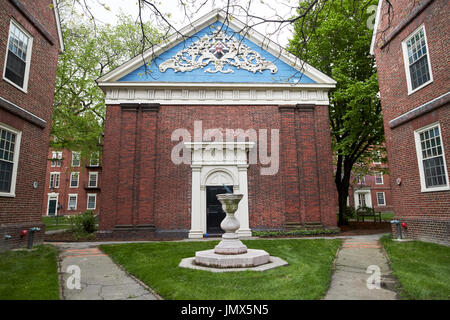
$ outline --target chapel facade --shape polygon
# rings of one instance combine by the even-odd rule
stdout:
[[[225,24],[225,13],[215,10],[180,31],[189,38],[183,40],[175,35],[168,41],[127,62],[98,80],[99,85],[105,93],[107,106],[102,163],[102,199],[99,224],[101,233],[118,232],[129,234],[137,232],[200,238],[221,233],[220,223],[225,216],[215,195],[228,192],[243,194],[237,213],[241,226],[238,232],[241,236],[251,236],[253,230],[273,230],[303,228],[336,228],[337,196],[334,184],[331,143],[328,113],[328,91],[335,87],[335,81],[287,52],[254,30],[245,30],[244,25],[236,19]]]

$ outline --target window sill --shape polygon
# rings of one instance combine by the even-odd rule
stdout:
[[[433,79],[430,79],[429,81],[416,88],[413,90],[412,91],[409,87],[408,90],[408,96],[409,96],[425,87],[432,83],[433,83]]]
[[[428,188],[424,189],[423,187],[421,190],[422,193],[436,192],[445,191],[450,191],[450,186],[446,186],[444,187]]]
[[[4,76],[3,75],[3,80],[8,83],[15,87],[17,89],[21,91],[26,94],[28,93],[27,90],[27,86],[21,87]]]
[[[1,193],[0,191],[0,197],[13,198],[16,196],[15,193]]]

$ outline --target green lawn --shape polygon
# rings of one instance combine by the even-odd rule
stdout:
[[[439,299],[450,299],[450,247],[429,243],[417,241],[405,242],[393,242],[390,236],[385,236],[380,239],[388,254],[393,272],[399,281],[401,286],[401,296],[406,299],[418,299],[422,300]]]
[[[53,230],[63,229],[67,229],[70,228],[70,223],[67,217],[61,216],[57,218],[52,216],[44,216],[42,217],[42,221],[46,226],[46,231]]]
[[[101,249],[132,274],[154,289],[165,299],[204,299],[208,300],[247,299],[319,299],[323,297],[330,283],[332,263],[342,240],[295,240],[255,240],[243,241],[249,248],[266,250],[272,255],[285,259],[289,265],[262,272],[251,271],[218,273],[181,268],[177,266],[182,258],[191,257],[199,250],[212,249],[219,242],[215,241],[199,242],[166,242],[108,245],[102,245]]]
[[[381,212],[381,217],[382,221],[389,221],[393,220],[394,214],[393,212]]]
[[[33,251],[23,250],[0,253],[0,300],[55,300],[59,299],[59,292],[57,266],[57,249],[49,245],[34,246]]]

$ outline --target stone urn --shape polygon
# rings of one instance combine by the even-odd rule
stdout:
[[[237,232],[240,226],[239,220],[235,217],[235,213],[238,209],[238,205],[244,194],[233,194],[227,193],[225,194],[218,194],[217,199],[222,203],[222,208],[226,214],[226,216],[222,222],[220,226],[225,232],[222,236],[222,241],[215,247],[214,252],[218,254],[241,254],[247,252],[247,248],[239,239]]]

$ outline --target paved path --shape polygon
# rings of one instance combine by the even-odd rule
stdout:
[[[379,243],[379,235],[361,236],[344,240],[341,248],[336,259],[330,287],[324,299],[327,300],[394,300],[399,298],[394,290],[395,284],[395,278],[392,276],[389,264],[383,249]],[[377,273],[380,276],[377,283]]]
[[[136,280],[119,267],[105,254],[94,245],[85,245],[57,244],[60,250],[60,259],[59,263],[61,295],[64,300],[154,300],[159,299],[154,295],[144,285]],[[79,270],[80,288],[76,289],[78,269]]]

